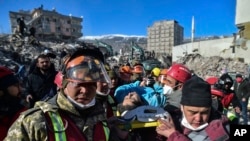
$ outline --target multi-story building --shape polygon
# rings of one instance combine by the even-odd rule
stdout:
[[[248,0],[237,0],[236,9],[235,23],[238,29],[239,29],[239,33],[240,37],[245,39],[250,40],[250,17],[249,10],[250,12],[249,7],[250,1]]]
[[[83,19],[78,17],[75,17],[71,15],[67,16],[68,15],[63,15],[59,13],[54,9],[50,11],[48,10],[44,10],[42,5],[41,7],[33,9],[32,11],[28,11],[20,10],[17,12],[9,11],[9,15],[11,26],[12,33],[14,32],[16,27],[17,27],[17,19],[23,17],[26,24],[28,31],[30,27],[34,27],[36,30],[36,35],[37,37],[46,38],[55,37],[61,39],[74,39],[78,38],[82,36],[82,23]]]
[[[184,34],[183,31],[184,31],[183,27],[179,25],[177,21],[173,20],[164,20],[162,21],[158,21],[153,24],[153,26],[147,28],[148,35],[147,44],[147,50],[149,51],[153,51],[157,54],[158,53],[164,54],[172,56],[172,47],[176,45],[178,45],[182,43]]]

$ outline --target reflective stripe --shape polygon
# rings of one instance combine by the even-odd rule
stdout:
[[[109,95],[108,96],[108,102],[111,106],[113,113],[113,115],[116,115],[117,113],[117,107],[115,106],[115,102],[113,98]]]
[[[54,113],[55,112],[48,112],[48,114],[52,122],[53,128],[54,129],[55,141],[65,141],[67,140],[66,137],[64,125],[62,121],[61,117],[58,112]]]
[[[233,120],[238,117],[233,113],[234,112],[228,111],[227,116],[231,122]]]
[[[109,141],[109,137],[110,131],[106,122],[102,122],[103,126],[104,134],[105,132],[106,141]]]

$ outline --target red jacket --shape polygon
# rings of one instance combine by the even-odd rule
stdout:
[[[194,137],[198,140],[202,140],[202,138],[209,138],[209,140],[218,140],[220,139],[222,141],[229,141],[229,133],[226,129],[227,127],[225,126],[229,126],[228,122],[227,122],[226,118],[224,119],[218,119],[211,121],[207,127],[201,131],[197,132],[189,130],[190,129],[184,128],[183,134],[177,131],[176,131],[172,134],[171,134],[167,140],[168,141],[188,141],[193,140],[188,137],[189,134],[196,135],[198,135]],[[197,138],[200,137],[200,139]],[[216,133],[215,131],[216,128]],[[205,132],[202,132],[203,131]]]

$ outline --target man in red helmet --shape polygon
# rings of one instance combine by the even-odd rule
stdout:
[[[165,94],[167,98],[167,102],[165,106],[164,105],[164,109],[170,113],[174,118],[173,118],[175,123],[178,125],[178,121],[181,117],[180,103],[182,95],[182,88],[185,82],[190,79],[192,75],[190,71],[185,65],[176,63],[176,64],[173,65],[168,69],[167,74],[163,79],[164,81],[163,93]],[[177,126],[177,129],[181,129],[180,126]]]

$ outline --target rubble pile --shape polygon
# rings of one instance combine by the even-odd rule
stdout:
[[[61,43],[50,41],[42,42],[38,45],[31,45],[26,43],[23,45],[18,47],[12,44],[9,40],[9,36],[0,36],[0,65],[6,66],[14,70],[15,70],[17,66],[24,65],[28,69],[29,65],[30,65],[32,60],[41,53],[45,50],[49,50],[49,51],[57,56],[53,61],[57,68],[59,64],[60,56],[61,51],[65,50],[69,50],[74,48],[79,45],[76,43],[69,43],[59,42]],[[222,72],[226,70],[229,72],[240,72],[246,75],[249,75],[249,66],[245,63],[238,60],[227,58],[223,58],[218,56],[210,57],[204,57],[198,54],[189,54],[179,59],[176,63],[183,63],[191,69],[196,74],[204,78],[207,76],[219,76]],[[170,66],[170,62],[169,58],[165,57],[159,57],[158,55],[158,60],[165,63],[164,66]]]
[[[199,54],[190,54],[181,58],[176,62],[178,63],[182,63],[189,67],[190,69],[194,71],[194,73],[201,77],[205,78],[208,76],[220,76],[222,73],[227,72],[238,72],[243,74],[247,76],[248,78],[249,72],[249,65],[239,60],[235,59],[227,58],[223,58],[219,56],[208,57],[204,57]]]
[[[53,42],[40,42],[40,44],[38,45],[33,45],[26,43],[25,43],[21,46],[16,46],[10,41],[9,40],[10,37],[8,36],[1,36],[0,39],[0,65],[6,66],[16,71],[17,67],[23,65],[28,69],[32,61],[40,54],[46,50],[50,50],[49,51],[57,56],[53,61],[56,67],[58,66],[60,58],[59,59],[60,52],[66,48],[72,48],[73,44],[56,43],[52,41]]]

